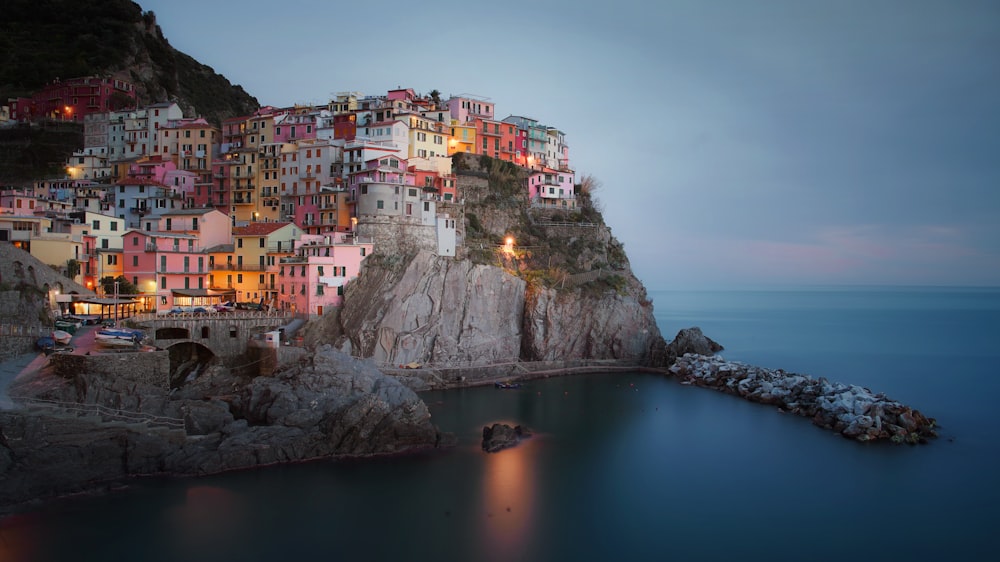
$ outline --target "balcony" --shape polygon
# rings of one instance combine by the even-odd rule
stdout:
[[[268,271],[268,266],[257,264],[235,264],[228,263],[224,264],[215,264],[210,266],[210,269],[214,271],[229,271],[252,272],[264,272]]]

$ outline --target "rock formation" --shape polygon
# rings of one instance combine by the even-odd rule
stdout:
[[[650,306],[630,294],[613,291],[556,290],[536,287],[498,267],[474,264],[470,261],[438,257],[428,252],[420,252],[398,273],[377,263],[366,265],[360,278],[351,285],[340,314],[324,318],[310,328],[310,342],[328,341],[357,356],[371,358],[380,366],[419,365],[425,367],[473,367],[525,361],[570,361],[584,359],[617,360],[626,364],[649,364],[662,355],[663,343]]]
[[[807,376],[727,361],[720,357],[685,353],[668,370],[684,383],[710,388],[740,396],[751,401],[778,406],[783,410],[811,419],[814,424],[837,432],[846,437],[861,441],[889,440],[895,443],[924,443],[927,438],[936,436],[934,419],[926,417],[918,411],[859,386],[830,382],[823,378],[815,379]]]
[[[496,452],[503,449],[516,446],[523,437],[531,436],[529,432],[525,431],[523,427],[519,425],[513,427],[507,424],[496,423],[490,426],[484,426],[483,430],[482,449],[487,452]]]
[[[326,457],[388,454],[436,446],[442,437],[431,423],[426,404],[408,388],[377,370],[370,362],[359,362],[331,348],[324,346],[311,355],[302,350],[285,350],[284,369],[274,377],[258,377],[248,381],[239,380],[223,369],[213,369],[171,396],[156,388],[81,373],[74,381],[39,393],[34,398],[82,404],[75,409],[91,413],[80,418],[62,409],[32,409],[29,413],[8,411],[0,414],[0,505],[85,490],[130,477],[155,474],[200,475],[264,465]],[[117,419],[136,423],[106,423]]]

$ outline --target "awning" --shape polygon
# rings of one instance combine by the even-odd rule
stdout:
[[[235,289],[215,290],[217,289],[172,289],[171,291],[174,295],[190,297],[203,297],[226,296],[233,295],[234,297],[236,293]]]
[[[142,295],[120,295],[117,301],[113,298],[88,297],[76,299],[72,302],[105,305],[111,305],[120,304],[124,305],[137,303],[136,299],[140,298]]]

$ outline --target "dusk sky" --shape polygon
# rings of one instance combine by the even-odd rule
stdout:
[[[140,0],[143,10],[152,10],[170,43],[243,87],[263,105],[327,102],[334,93],[352,90],[376,96],[396,87],[489,97],[496,105],[498,118],[523,114],[566,133],[576,174],[594,176],[603,184],[597,195],[613,234],[623,242],[637,276],[650,289],[866,284],[1000,286],[1000,1],[646,1],[414,2],[387,1],[366,3],[307,0],[225,2],[213,0]]]

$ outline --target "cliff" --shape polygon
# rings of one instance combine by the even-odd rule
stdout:
[[[621,244],[612,235],[588,193],[578,194],[579,206],[564,212],[533,208],[524,185],[525,172],[518,167],[486,157],[456,155],[457,182],[466,202],[450,210],[458,215],[460,247],[455,258],[437,256],[425,249],[406,255],[377,253],[367,259],[359,277],[348,285],[342,310],[309,323],[305,330],[308,345],[330,343],[358,357],[371,358],[384,369],[418,365],[423,369],[465,370],[463,382],[475,383],[504,372],[535,362],[577,362],[598,361],[623,365],[665,365],[667,355],[644,286],[633,274]],[[433,387],[452,380],[423,379]],[[517,243],[507,246],[505,237],[515,236]]]

